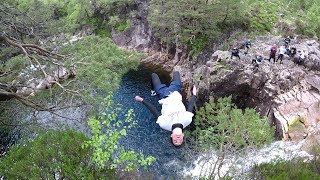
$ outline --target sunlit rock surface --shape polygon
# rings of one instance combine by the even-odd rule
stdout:
[[[200,60],[205,63],[192,65],[181,65],[173,69],[178,69],[187,77],[193,77],[184,79],[187,82],[195,82],[199,84],[199,94],[198,103],[206,101],[209,96],[218,97],[233,95],[233,101],[241,108],[247,107],[256,108],[262,116],[267,116],[270,122],[277,125],[277,135],[281,138],[293,140],[300,140],[305,138],[309,135],[319,131],[318,124],[320,117],[320,108],[319,104],[320,100],[320,82],[319,73],[317,69],[319,63],[316,57],[320,57],[319,43],[314,40],[296,38],[292,40],[290,46],[296,47],[298,52],[303,50],[308,53],[307,58],[304,65],[298,65],[293,62],[293,59],[286,55],[284,57],[283,64],[268,61],[269,51],[271,45],[275,43],[279,46],[283,45],[282,37],[258,37],[252,41],[253,45],[248,54],[244,54],[244,50],[240,50],[240,60],[234,57],[231,60],[231,52],[218,50],[213,53],[207,60]],[[257,69],[251,63],[252,59],[258,54],[262,55],[264,59]]]

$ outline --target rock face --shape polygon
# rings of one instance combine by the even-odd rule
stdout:
[[[112,34],[112,38],[117,45],[121,47],[124,47],[132,49],[136,49],[141,50],[146,52],[147,51],[153,46],[156,44],[152,35],[152,33],[151,29],[147,20],[148,0],[140,0],[136,1],[136,11],[139,12],[134,14],[137,14],[130,17],[132,23],[132,27],[127,30],[123,32],[119,32],[113,31]]]
[[[232,95],[234,101],[238,107],[243,108],[247,107],[256,108],[262,116],[267,116],[271,123],[276,124],[278,134],[280,138],[295,140],[300,140],[319,131],[320,111],[320,76],[318,70],[319,59],[320,55],[319,48],[319,44],[314,40],[294,39],[291,45],[296,47],[298,51],[303,50],[309,53],[304,65],[298,65],[293,63],[293,59],[286,55],[284,57],[283,64],[270,62],[267,60],[270,46],[275,43],[281,45],[281,37],[257,37],[247,55],[244,54],[244,50],[240,52],[240,60],[236,58],[231,59],[231,53],[227,51],[216,51],[204,64],[195,66],[185,65],[174,68],[179,70],[195,82],[199,83],[199,102],[206,102],[209,96],[219,97]],[[265,57],[261,64],[257,68],[250,63],[257,53]]]

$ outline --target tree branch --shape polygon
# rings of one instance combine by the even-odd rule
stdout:
[[[5,34],[0,36],[0,40],[3,40],[9,45],[17,47],[21,49],[24,55],[28,57],[28,54],[26,50],[22,45],[11,40],[7,37],[6,36]]]

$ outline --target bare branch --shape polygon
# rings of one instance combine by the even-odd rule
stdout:
[[[0,73],[0,77],[3,77],[10,74],[11,72],[12,71],[7,71],[5,72],[1,74]]]
[[[22,45],[11,40],[7,37],[5,36],[7,35],[1,35],[0,38],[0,40],[4,40],[8,45],[10,45],[20,48],[23,52],[24,55],[28,57],[28,54],[26,50]]]
[[[28,57],[36,62],[38,66],[39,69],[40,67],[40,69],[44,75],[45,79],[47,76],[47,74],[42,67],[42,66],[38,60],[36,60],[38,59],[32,56],[28,55]]]
[[[37,45],[33,44],[22,44],[23,48],[24,47],[34,48],[41,51],[42,52],[46,53],[51,56],[57,56],[55,57],[65,58],[66,56],[51,52],[42,48]]]

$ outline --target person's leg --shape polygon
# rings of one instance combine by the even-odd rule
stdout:
[[[276,56],[274,55],[272,57],[275,64],[276,60]]]
[[[182,84],[181,81],[180,73],[178,71],[174,71],[173,74],[173,81],[180,82],[178,83]]]
[[[162,99],[168,96],[168,92],[167,91],[168,87],[164,84],[162,84],[159,77],[156,73],[152,73],[152,83],[154,90],[159,98],[160,99]]]
[[[152,75],[152,84],[155,91],[156,87],[160,86],[162,84],[160,79],[158,75],[156,73],[152,73],[151,77]]]
[[[174,71],[176,72],[173,72],[173,81],[171,82],[169,87],[168,88],[170,92],[179,91],[177,92],[181,93],[182,85],[180,74],[178,71]]]

